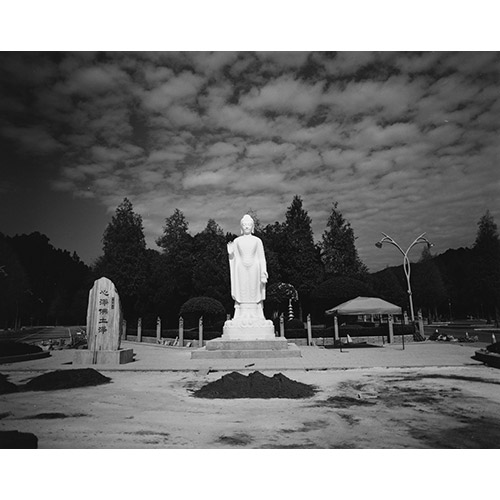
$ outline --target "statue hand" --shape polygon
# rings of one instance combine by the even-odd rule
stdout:
[[[262,272],[261,275],[261,282],[263,283],[267,283],[268,277],[268,273],[266,272]]]
[[[227,250],[230,255],[232,255],[234,252],[234,246],[233,242],[228,242],[227,245]]]

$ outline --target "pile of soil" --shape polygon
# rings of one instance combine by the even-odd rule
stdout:
[[[487,351],[491,353],[495,353],[500,354],[500,342],[495,342],[497,343],[493,343],[487,346],[486,347]]]
[[[5,394],[15,392],[19,391],[16,385],[8,381],[8,376],[4,375],[0,373],[0,394]]]
[[[43,349],[38,346],[19,342],[9,341],[0,342],[0,357],[7,357],[28,354],[43,352]]]
[[[32,379],[23,386],[21,390],[28,391],[44,391],[74,388],[79,387],[94,386],[111,382],[111,378],[105,376],[91,368],[82,368],[84,369],[64,370],[58,370],[40,375]]]
[[[292,380],[280,373],[276,374],[272,377],[268,377],[257,371],[246,376],[236,372],[225,375],[219,379],[202,387],[193,393],[194,397],[205,398],[221,398],[225,399],[242,398],[260,398],[264,399],[277,398],[286,398],[295,399],[312,397],[315,393],[315,387]]]
[[[35,434],[20,432],[16,430],[12,431],[0,431],[0,449],[38,449],[38,439]]]

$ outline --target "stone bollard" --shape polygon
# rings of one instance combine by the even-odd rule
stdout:
[[[199,319],[199,331],[198,346],[199,348],[203,347],[203,317],[202,315]]]
[[[159,317],[157,317],[156,333],[156,337],[157,343],[161,343],[161,318]]]
[[[338,320],[337,316],[334,316],[334,341],[338,341],[339,339],[339,333]]]
[[[137,342],[142,342],[142,318],[138,318],[137,331]]]
[[[388,342],[392,344],[393,342],[394,344],[394,336],[393,323],[393,319],[392,315],[388,315],[388,331],[389,333]]]
[[[179,317],[179,346],[182,347],[184,346],[184,322],[182,317]]]
[[[422,337],[425,338],[424,327],[422,312],[419,309],[418,314],[418,318],[419,332]]]
[[[308,314],[307,319],[307,342],[308,346],[311,346],[312,344],[312,331],[311,318],[310,314]]]
[[[280,316],[280,337],[285,337],[284,320],[283,312]]]

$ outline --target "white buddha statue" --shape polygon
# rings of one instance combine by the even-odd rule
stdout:
[[[235,312],[233,320],[228,320],[225,325],[223,337],[239,337],[242,332],[238,333],[235,329],[252,328],[252,334],[248,330],[246,334],[256,338],[274,338],[274,329],[272,321],[265,320],[263,309],[263,304],[268,276],[263,244],[260,238],[254,236],[254,222],[251,216],[247,214],[241,220],[241,235],[227,245],[229,257],[231,286],[231,294],[235,302]]]

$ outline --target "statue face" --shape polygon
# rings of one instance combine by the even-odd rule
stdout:
[[[243,234],[250,234],[252,233],[254,228],[254,224],[253,220],[250,216],[246,215],[242,218],[241,223],[241,230]]]
[[[253,224],[249,221],[245,221],[243,222],[242,222],[241,226],[243,233],[244,234],[251,234],[253,228]]]

